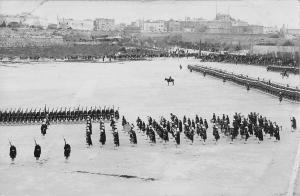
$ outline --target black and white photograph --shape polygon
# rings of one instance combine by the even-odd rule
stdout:
[[[300,0],[0,0],[0,196],[185,196],[300,196]]]

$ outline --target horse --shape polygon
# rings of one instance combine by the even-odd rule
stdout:
[[[169,83],[173,83],[174,86],[174,79],[170,77],[171,78],[165,78],[165,81],[167,81],[169,87]]]
[[[280,75],[283,77],[281,78],[287,77],[288,79],[289,75],[287,72],[288,71],[283,71],[285,72],[281,72]]]

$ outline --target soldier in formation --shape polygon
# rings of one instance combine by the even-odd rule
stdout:
[[[9,140],[10,148],[9,155],[12,161],[14,161],[15,157],[16,159],[17,152],[16,148]]]
[[[35,141],[34,156],[36,159],[37,160],[39,160],[41,153],[41,146],[38,144],[37,144],[36,140],[33,141]]]
[[[68,159],[70,155],[71,151],[71,147],[70,144],[67,143],[64,137],[64,143],[65,141],[64,148],[64,155],[65,159]]]
[[[12,109],[0,110],[0,123],[9,124],[26,124],[41,123],[45,118],[48,126],[50,122],[59,123],[69,123],[87,120],[88,115],[93,121],[99,120],[101,116],[105,120],[110,120],[112,115],[117,121],[119,118],[119,109],[112,108],[108,108],[104,107],[102,110],[100,107],[83,108],[78,107],[72,108],[61,108],[51,109],[44,107],[46,108],[24,109],[26,110],[20,108],[16,109]]]

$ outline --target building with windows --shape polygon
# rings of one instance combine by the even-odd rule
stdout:
[[[263,33],[266,34],[274,34],[279,33],[279,31],[278,27],[263,27]]]
[[[84,30],[88,30],[90,31],[94,29],[94,25],[93,21],[88,19],[84,20],[79,20],[69,19],[61,18],[63,19],[58,19],[58,24],[59,28],[66,29]]]
[[[27,25],[25,26],[36,27],[41,27],[46,28],[48,24],[48,23],[47,19],[38,17],[39,16],[35,16],[28,14],[30,15],[27,15],[23,16],[23,19],[22,24]]]
[[[286,29],[286,34],[296,36],[300,36],[300,29]]]
[[[231,33],[232,25],[230,21],[220,20],[214,20],[212,21],[208,21],[207,24],[207,28],[206,32],[208,33],[225,34]]]
[[[167,24],[168,24],[167,26],[168,32],[178,32],[182,31],[182,23],[179,21],[173,20],[169,20]]]
[[[96,20],[95,18],[94,25],[94,30],[99,31],[111,31],[115,29],[115,21],[114,19],[98,18]]]
[[[143,32],[148,32],[146,33],[153,32],[167,32],[167,29],[164,21],[145,21],[143,24]]]

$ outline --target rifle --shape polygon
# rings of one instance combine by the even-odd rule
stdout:
[[[10,146],[13,146],[10,140],[8,139]]]
[[[34,138],[35,145],[38,145],[35,139]]]
[[[63,136],[63,138],[66,146],[67,143],[65,138]]]

